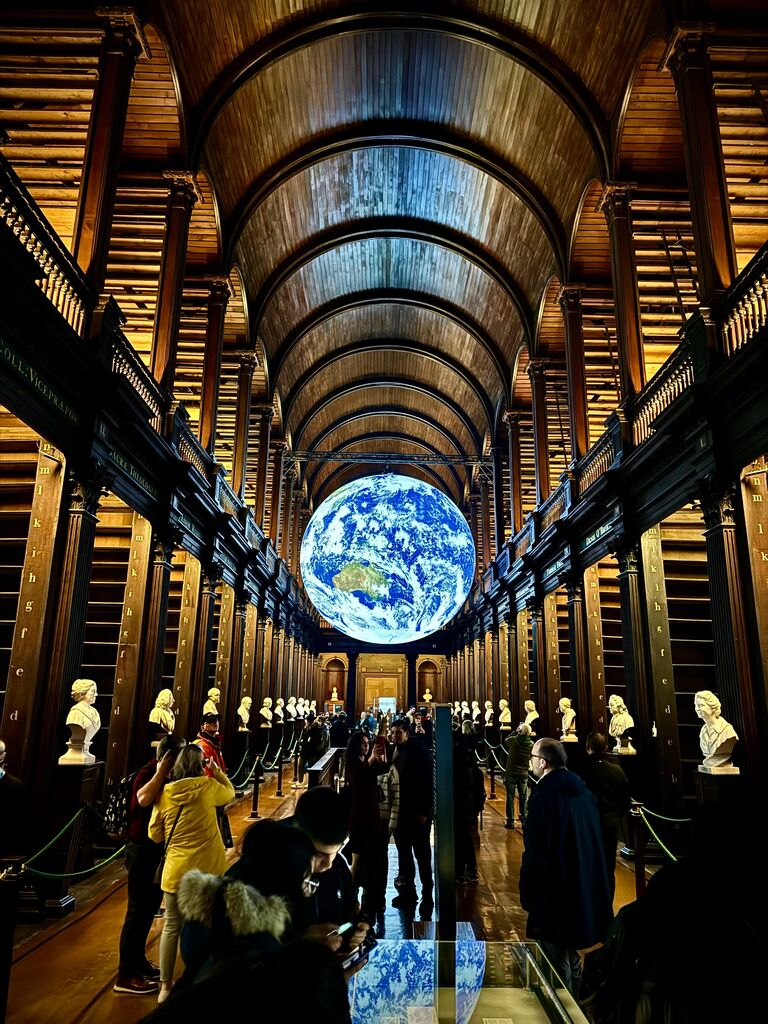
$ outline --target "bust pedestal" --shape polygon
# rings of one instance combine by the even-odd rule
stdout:
[[[104,767],[104,761],[95,761],[89,764],[66,763],[57,769],[54,778],[53,790],[46,830],[56,834],[71,818],[81,805],[92,802]],[[82,814],[69,830],[35,865],[39,870],[60,874],[83,870],[94,865],[91,845],[94,816],[87,813]],[[63,917],[75,908],[75,899],[69,892],[70,878],[58,879],[37,879],[34,885],[43,904],[44,916]]]

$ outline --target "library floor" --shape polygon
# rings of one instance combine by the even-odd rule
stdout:
[[[7,1022],[11,1024],[129,1024],[141,1020],[156,1005],[154,996],[139,997],[113,994],[112,988],[115,977],[118,939],[124,916],[126,893],[122,869],[115,869],[113,880],[105,888],[85,898],[68,918],[39,930],[19,929],[12,970]],[[519,905],[517,881],[523,847],[521,831],[504,830],[504,799],[486,802],[478,856],[479,883],[459,890],[458,919],[471,922],[477,937],[492,941],[524,937],[525,915]],[[262,816],[285,817],[292,813],[297,792],[289,790],[284,798],[275,797],[276,782],[270,780],[261,788],[259,809]],[[395,848],[390,846],[391,867],[385,928],[386,938],[412,937],[412,924],[392,907]],[[634,872],[621,862],[617,865],[615,909],[634,899]],[[230,809],[230,819],[235,838],[249,825],[250,799],[245,799]],[[157,950],[162,924],[158,919],[150,935],[149,956],[157,962]]]

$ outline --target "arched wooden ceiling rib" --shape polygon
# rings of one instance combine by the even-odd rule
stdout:
[[[396,406],[382,406],[374,409],[366,408],[351,415],[345,414],[333,421],[316,435],[312,442],[306,446],[309,451],[322,450],[326,447],[334,448],[336,435],[343,434],[345,430],[357,430],[357,424],[364,420],[374,420],[381,419],[393,424],[400,420],[413,434],[424,428],[433,432],[448,443],[455,455],[461,455],[465,451],[457,437],[449,431],[443,423],[423,413]]]
[[[342,346],[334,352],[325,355],[324,359],[314,365],[297,380],[283,401],[283,409],[286,422],[290,423],[294,406],[305,391],[311,390],[313,382],[334,368],[336,363],[347,360],[358,355],[398,354],[420,357],[452,371],[474,395],[485,415],[486,421],[489,426],[493,424],[494,416],[494,408],[479,380],[458,361],[447,357],[444,353],[432,347],[411,340],[407,342],[384,339],[374,339],[354,342]]]
[[[361,461],[365,463],[365,455],[369,453],[403,455],[416,455],[441,456],[440,450],[418,439],[395,432],[378,432],[362,435],[335,449],[338,453],[354,453],[355,449],[360,448]],[[437,482],[441,490],[447,489],[452,495],[454,500],[462,493],[463,486],[454,466],[443,464],[420,465],[422,471],[429,472]],[[319,497],[329,476],[334,472],[330,469],[335,463],[328,462],[317,465],[312,476],[307,475],[306,481],[309,495]],[[389,467],[389,471],[398,473],[400,466],[408,463],[393,462]],[[372,463],[367,465],[378,465],[378,472],[386,471],[381,462]]]
[[[347,383],[326,393],[310,408],[296,427],[292,431],[295,448],[300,449],[302,441],[309,425],[316,416],[331,405],[353,393],[360,393],[380,388],[414,393],[419,396],[419,400],[433,401],[438,405],[446,408],[462,426],[470,438],[473,449],[472,454],[479,455],[481,451],[482,435],[463,409],[452,398],[433,387],[428,387],[414,381],[387,375],[379,375],[359,379]]]
[[[177,74],[162,30],[154,24],[145,24],[144,33],[152,56],[150,60],[139,60],[136,65],[130,91],[122,148],[122,164],[150,164],[164,168],[186,166],[185,121]]]
[[[234,59],[209,87],[193,112],[193,159],[199,159],[211,128],[228,100],[251,79],[279,61],[322,40],[343,35],[415,29],[461,40],[499,53],[528,70],[554,93],[581,125],[606,177],[609,166],[608,127],[604,112],[582,80],[551,51],[514,25],[483,19],[476,12],[469,18],[456,13],[437,13],[431,4],[424,10],[369,12],[363,11],[320,13],[298,24],[290,24],[271,33]]]
[[[665,185],[676,184],[687,185],[681,123],[675,85],[669,70],[659,70],[659,63],[667,46],[665,40],[657,38],[649,42],[638,59],[634,72],[629,78],[618,119],[613,156],[612,178],[621,181],[652,181]]]
[[[186,261],[187,273],[198,275],[221,273],[221,228],[215,192],[205,171],[199,171],[196,177],[202,201],[196,202],[192,210],[189,226]]]
[[[592,180],[585,188],[574,223],[569,252],[567,282],[611,284],[611,274],[610,240],[605,215],[598,207],[599,200],[603,190],[603,184],[598,180]]]
[[[433,352],[414,351],[414,347],[400,342],[388,349],[370,345],[336,360],[326,360],[325,364],[318,367],[312,379],[312,385],[296,392],[290,414],[284,409],[285,430],[295,429],[295,424],[302,421],[312,408],[325,394],[356,383],[384,380],[403,387],[412,384],[418,388],[434,390],[436,396],[460,410],[466,422],[472,425],[474,434],[481,437],[493,412],[491,404],[476,388],[476,381],[469,382],[460,368]]]
[[[452,323],[472,338],[481,348],[498,376],[503,396],[508,395],[508,370],[503,354],[493,340],[461,310],[441,301],[435,301],[417,294],[400,290],[392,290],[383,292],[368,292],[342,296],[318,310],[296,327],[284,341],[271,360],[270,378],[275,388],[279,386],[282,371],[288,364],[294,351],[318,329],[352,311],[377,306],[401,306],[427,310]]]
[[[368,148],[380,148],[384,143],[393,146],[428,150],[466,163],[497,181],[523,202],[540,224],[555,254],[559,268],[565,268],[566,249],[564,228],[557,213],[539,187],[520,170],[509,163],[479,140],[470,140],[440,124],[409,121],[370,121],[344,127],[335,133],[316,136],[297,147],[254,180],[235,207],[227,223],[226,234],[230,254],[234,251],[245,225],[258,207],[294,176],[331,157]]]
[[[252,319],[257,331],[267,307],[276,293],[289,278],[307,264],[333,249],[365,239],[406,238],[439,246],[459,255],[488,275],[505,293],[516,309],[524,328],[526,339],[532,337],[533,321],[532,308],[526,297],[496,258],[483,249],[471,238],[430,223],[391,217],[343,224],[309,238],[295,251],[289,254],[270,274],[251,303]],[[241,259],[247,259],[241,244]]]
[[[433,455],[448,456],[460,454],[457,450],[445,450],[452,447],[449,443],[446,447],[446,438],[440,430],[421,423],[417,424],[415,429],[410,421],[404,418],[375,415],[365,418],[361,417],[342,425],[332,432],[333,441],[326,445],[316,442],[307,450],[311,452],[328,451],[345,451],[349,445],[355,445],[371,439],[389,438],[399,441],[408,441],[422,446]],[[466,467],[460,465],[446,464],[445,469],[450,471],[459,492],[463,491],[465,480],[467,476]],[[303,474],[307,489],[311,493],[322,463],[307,462]]]
[[[377,462],[366,462],[363,457],[360,462],[343,465],[330,474],[325,482],[323,490],[313,497],[313,502],[315,509],[319,505],[327,494],[356,479],[382,472],[381,464]],[[414,477],[439,489],[445,491],[445,482],[427,466],[411,464],[401,464],[391,468],[391,472],[396,472],[401,475]]]
[[[406,238],[384,239],[369,238],[345,246],[322,255],[296,272],[274,295],[261,321],[259,333],[271,358],[281,349],[284,340],[303,322],[313,317],[316,310],[332,306],[346,295],[399,293],[404,297],[414,294],[447,311],[472,309],[472,319],[503,355],[505,366],[511,365],[522,336],[523,328],[514,306],[498,284],[460,255],[430,244]]]

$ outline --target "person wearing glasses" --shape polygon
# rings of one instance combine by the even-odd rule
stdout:
[[[602,941],[613,915],[597,802],[581,778],[567,769],[567,756],[563,744],[551,738],[540,738],[531,750],[531,768],[538,781],[528,803],[519,887],[522,908],[528,912],[527,937],[539,943],[566,987],[577,999],[581,972],[579,951]]]

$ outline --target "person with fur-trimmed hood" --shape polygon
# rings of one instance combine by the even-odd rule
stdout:
[[[311,877],[314,846],[303,833],[269,819],[252,824],[243,840],[241,859],[222,876],[190,871],[182,879],[178,894],[179,909],[184,920],[181,938],[181,949],[185,967],[181,987],[207,976],[216,965],[244,951],[251,953],[276,951],[283,940],[295,938],[306,926],[306,899],[315,889]]]

